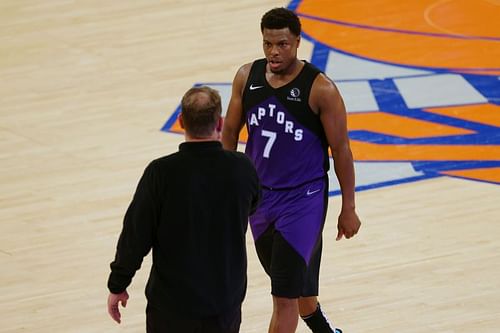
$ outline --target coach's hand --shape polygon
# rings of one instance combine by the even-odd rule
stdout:
[[[112,319],[116,321],[117,323],[121,323],[121,314],[117,303],[121,303],[123,307],[126,307],[127,301],[129,297],[127,291],[125,291],[119,294],[117,294],[109,293],[108,300],[107,304],[108,312]]]
[[[336,239],[337,241],[340,240],[344,237],[348,239],[352,237],[357,234],[361,225],[361,222],[354,209],[343,209],[340,214],[338,220],[338,233]]]

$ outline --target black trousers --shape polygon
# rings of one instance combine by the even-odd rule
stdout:
[[[241,307],[240,307],[222,315],[203,318],[185,318],[177,314],[161,310],[148,304],[146,311],[146,321],[147,333],[238,333],[240,329],[241,319]]]

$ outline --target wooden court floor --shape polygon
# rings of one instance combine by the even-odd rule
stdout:
[[[183,93],[197,82],[230,82],[239,66],[261,56],[260,16],[274,6],[288,6],[289,2],[261,0],[226,1],[160,0],[128,2],[109,0],[70,1],[2,0],[0,9],[0,332],[144,332],[144,286],[150,266],[150,257],[146,258],[129,289],[130,299],[121,325],[115,324],[106,313],[106,282],[123,216],[142,171],[150,160],[175,151],[183,136],[159,130],[176,108]],[[363,225],[359,235],[352,240],[335,242],[339,197],[332,196],[325,229],[320,299],[330,318],[348,333],[500,332],[500,187],[493,182],[443,176],[362,191],[357,194],[357,206]],[[269,282],[257,260],[252,242],[248,237],[249,259],[249,288],[243,308],[242,332],[266,333],[271,309]],[[498,19],[499,1],[482,0],[481,15],[488,13],[488,19]],[[492,33],[498,39],[500,33],[497,21],[477,33]],[[465,9],[464,1],[429,1],[429,6],[452,4]],[[312,55],[312,44],[305,40],[300,50],[303,59]],[[486,57],[481,67],[500,67],[498,59]],[[409,51],[405,49],[389,60],[395,62]],[[456,66],[468,66],[468,61],[457,59]],[[301,322],[297,332],[309,332]],[[306,27],[313,28],[316,23],[309,22]]]

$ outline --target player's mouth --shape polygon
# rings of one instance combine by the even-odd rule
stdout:
[[[269,61],[268,59],[268,62],[269,66],[272,71],[275,70],[279,69],[280,65],[281,67],[282,62],[277,60],[270,59]]]

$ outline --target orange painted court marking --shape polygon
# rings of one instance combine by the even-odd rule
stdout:
[[[444,33],[456,35],[492,37],[500,37],[500,32],[498,22],[500,11],[500,3],[494,4],[493,1],[483,0],[426,0],[410,1],[388,0],[350,1],[303,0],[297,9],[297,13],[333,19],[340,21],[379,27],[430,33]]]
[[[372,112],[370,113],[348,114],[348,130],[367,130],[373,132],[406,138],[438,137],[441,136],[470,134],[474,132],[441,124],[415,119],[402,117],[386,113],[378,112]]]
[[[178,119],[177,118],[175,122],[170,129],[170,131],[178,133],[184,133],[184,131],[181,127]]]
[[[451,107],[431,108],[425,109],[428,111],[434,113],[453,117],[484,124],[489,125],[500,127],[500,106],[491,104],[482,104],[478,105],[472,105],[456,107]]]
[[[467,74],[484,75],[489,75],[493,76],[495,75],[500,76],[500,70],[492,70],[488,71],[478,70],[462,70],[458,71],[452,71],[454,72],[463,74]]]
[[[467,170],[456,170],[440,172],[443,174],[462,177],[485,181],[492,182],[500,183],[500,166],[495,168],[487,168]]]
[[[297,13],[354,24],[366,25],[376,29],[345,26],[301,17],[304,32],[313,38],[335,49],[374,60],[419,67],[444,68],[460,68],[466,70],[481,70],[485,74],[495,75],[482,69],[490,68],[498,70],[500,66],[500,40],[482,40],[474,37],[500,38],[500,6],[484,0],[470,1],[440,1],[428,0],[410,1],[388,0],[353,1],[339,1],[331,2],[304,0],[297,9]],[[434,33],[465,36],[471,36],[471,39],[462,39],[376,30],[378,27],[424,33]]]
[[[500,146],[488,145],[393,145],[395,144],[386,145],[362,142],[355,140],[351,140],[351,146],[353,153],[355,159],[359,161],[480,161],[500,161]]]

